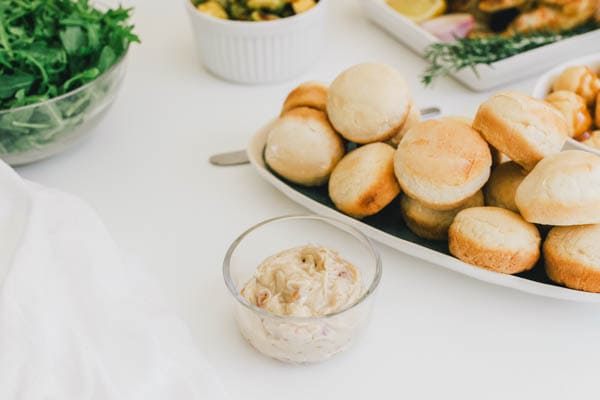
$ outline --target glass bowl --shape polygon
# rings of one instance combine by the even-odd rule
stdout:
[[[56,154],[68,148],[92,129],[98,123],[109,108],[115,98],[125,73],[127,52],[118,62],[93,81],[60,96],[41,102],[25,106],[0,111],[0,158],[9,164],[15,166],[34,162]]]
[[[226,285],[233,297],[235,317],[242,336],[261,353],[278,360],[291,363],[311,363],[323,361],[348,348],[359,336],[368,323],[372,309],[373,295],[377,288],[382,275],[382,268],[379,255],[368,238],[355,228],[335,220],[318,216],[300,216],[279,217],[262,222],[249,229],[234,241],[227,251],[223,265],[223,274]],[[337,251],[340,257],[348,261],[358,269],[363,279],[364,291],[356,302],[337,312],[317,317],[301,317],[276,315],[248,302],[240,293],[245,284],[253,277],[258,266],[268,257],[284,250],[307,245],[314,245]]]

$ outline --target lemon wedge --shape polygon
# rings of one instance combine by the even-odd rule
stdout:
[[[420,23],[438,16],[444,13],[447,7],[445,0],[387,0],[387,2],[392,8],[417,23]]]

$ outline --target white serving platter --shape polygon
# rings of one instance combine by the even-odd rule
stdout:
[[[484,91],[538,74],[556,65],[558,61],[568,60],[577,57],[600,51],[600,30],[597,30],[529,51],[492,64],[488,66],[482,65],[477,68],[477,74],[468,68],[453,75],[460,82],[475,91]],[[423,55],[427,46],[439,40],[415,23],[403,16],[387,5],[386,0],[359,0],[365,13],[370,20],[417,53]]]
[[[318,215],[337,219],[355,227],[371,238],[401,252],[429,262],[440,267],[454,271],[488,283],[511,288],[536,295],[553,298],[581,302],[600,303],[600,294],[588,293],[569,289],[549,283],[545,283],[519,276],[514,276],[497,273],[472,266],[457,259],[438,249],[443,244],[424,241],[413,235],[412,240],[407,240],[379,229],[367,221],[358,220],[345,215],[334,208],[316,200],[275,175],[268,169],[264,161],[263,153],[270,124],[268,124],[253,136],[247,148],[248,159],[261,177],[292,200]],[[398,227],[407,232],[402,220],[398,216],[397,221]],[[541,274],[541,265],[537,265],[534,269]]]

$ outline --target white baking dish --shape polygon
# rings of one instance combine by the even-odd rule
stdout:
[[[600,29],[526,52],[492,64],[488,66],[484,65],[477,67],[477,73],[469,69],[463,70],[453,75],[455,78],[471,89],[477,91],[487,90],[535,75],[555,65],[558,60],[568,60],[580,56],[600,51]],[[359,0],[368,18],[417,53],[423,55],[426,47],[439,40],[418,25],[389,7],[385,0]]]
[[[270,124],[256,133],[252,138],[247,149],[248,158],[255,169],[265,180],[292,200],[313,212],[324,217],[335,218],[360,230],[365,234],[375,240],[401,252],[424,260],[441,267],[496,285],[507,287],[541,296],[574,301],[600,303],[600,294],[578,291],[548,283],[541,265],[537,265],[531,272],[535,273],[538,280],[526,277],[507,275],[486,270],[467,264],[449,255],[443,251],[444,244],[440,242],[428,242],[409,234],[408,240],[380,229],[370,220],[359,220],[349,217],[338,211],[333,207],[317,200],[305,192],[312,190],[295,188],[272,173],[267,167],[263,158],[263,152]],[[396,226],[398,231],[409,232],[399,216],[388,222]],[[390,215],[380,215],[381,219],[387,220]]]
[[[288,80],[304,72],[318,59],[323,43],[322,38],[326,23],[327,9],[329,0],[321,0],[312,9],[297,15],[272,21],[261,22],[226,20],[215,18],[197,11],[190,0],[184,0],[191,24],[197,50],[205,67],[215,75],[232,82],[247,84],[264,84]]]

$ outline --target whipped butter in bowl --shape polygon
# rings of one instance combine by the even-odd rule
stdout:
[[[254,347],[263,354],[282,361],[294,363],[311,363],[325,360],[349,347],[368,323],[371,311],[372,297],[381,277],[381,265],[379,257],[369,240],[357,230],[340,222],[317,216],[290,216],[272,219],[259,224],[242,234],[230,247],[225,258],[223,269],[226,285],[235,299],[235,316],[242,335]]]

